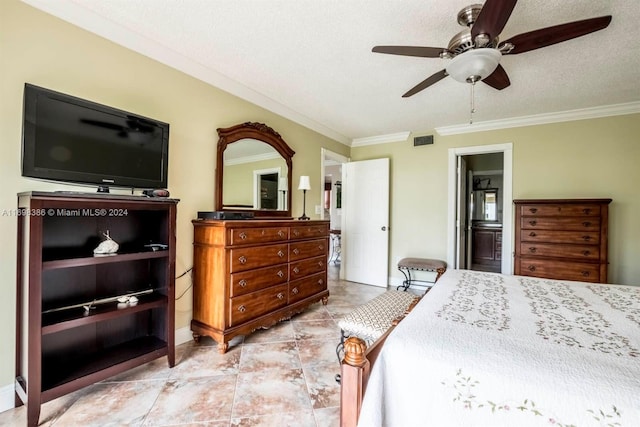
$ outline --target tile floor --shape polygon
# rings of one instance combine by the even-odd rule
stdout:
[[[204,337],[198,345],[192,341],[176,347],[176,366],[169,370],[165,357],[45,404],[41,408],[40,426],[185,426],[228,427],[233,426],[322,427],[339,426],[339,386],[333,378],[340,369],[334,350],[340,335],[337,320],[357,306],[382,293],[385,289],[337,280],[337,267],[330,265],[329,280],[330,297],[328,305],[314,304],[306,311],[269,329],[257,331],[250,335],[232,340],[228,353],[219,355],[214,341]],[[22,407],[0,413],[0,426],[26,426],[25,407]]]

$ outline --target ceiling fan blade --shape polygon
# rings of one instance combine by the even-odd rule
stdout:
[[[79,119],[80,122],[91,125],[113,130],[121,131],[125,129],[123,126],[113,123],[106,122],[97,120],[87,119]]]
[[[447,50],[443,48],[425,47],[403,46],[374,46],[371,52],[390,54],[408,56],[422,57],[435,58],[439,58],[441,53]]]
[[[511,51],[504,54],[518,54],[555,44],[578,37],[606,28],[613,18],[609,15],[600,17],[577,21],[541,29],[517,35],[505,41],[501,45],[510,43],[515,46]]]
[[[409,97],[423,90],[439,81],[448,75],[444,69],[432,75],[408,91],[401,97]]]
[[[481,11],[471,29],[472,41],[480,34],[487,34],[491,40],[498,36],[504,28],[518,0],[487,0],[482,7]]]
[[[498,90],[501,90],[509,86],[510,86],[510,81],[508,76],[506,72],[503,67],[499,64],[493,73],[482,80],[486,84]]]

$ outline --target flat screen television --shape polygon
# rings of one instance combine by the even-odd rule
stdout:
[[[24,102],[22,156],[22,176],[81,184],[98,185],[98,191],[108,191],[109,187],[156,189],[167,187],[169,124],[128,112],[26,83],[24,91]]]

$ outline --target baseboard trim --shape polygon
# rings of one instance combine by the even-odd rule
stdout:
[[[190,327],[182,327],[184,328],[177,329],[175,332],[175,342],[176,346],[182,344],[183,344],[193,339],[192,333]]]
[[[15,392],[13,383],[0,388],[0,413],[14,408],[15,406]]]

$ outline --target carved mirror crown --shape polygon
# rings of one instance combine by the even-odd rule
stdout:
[[[257,216],[291,217],[291,200],[292,158],[295,153],[275,130],[263,123],[247,122],[227,128],[217,128],[219,139],[217,144],[215,210],[236,210],[251,211]],[[243,151],[240,158],[225,160],[225,151],[229,157],[231,151]],[[260,197],[260,192],[271,204],[263,206]],[[277,191],[277,199],[273,205],[272,192]],[[233,150],[227,146],[236,143]],[[242,145],[243,150],[236,150]],[[264,144],[256,143],[257,140]],[[224,170],[227,163],[227,171]],[[264,148],[259,146],[265,144]]]

